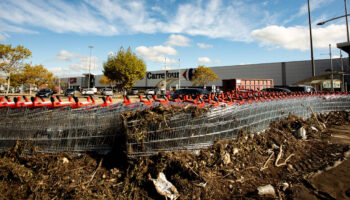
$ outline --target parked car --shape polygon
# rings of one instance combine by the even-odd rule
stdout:
[[[154,95],[159,93],[157,92],[161,92],[157,89],[146,89],[145,94],[146,95]]]
[[[139,91],[136,89],[132,89],[126,92],[130,95],[137,95]]]
[[[208,91],[203,89],[195,88],[187,88],[185,89],[180,89],[174,92],[174,95],[173,93],[172,98],[177,98],[180,94],[183,95],[188,95],[197,96],[201,94],[205,95],[211,93]]]
[[[101,95],[112,96],[113,96],[113,90],[109,88],[104,88],[102,89],[101,90]]]
[[[39,90],[36,94],[37,97],[49,97],[53,95],[55,93],[50,89],[43,89]]]
[[[277,88],[266,88],[261,90],[261,92],[282,92],[291,93],[291,90],[290,90],[286,88],[281,88],[275,87]]]
[[[75,92],[75,90],[71,88],[69,88],[65,90],[64,95],[67,96],[74,96]]]
[[[94,89],[92,88],[88,88],[90,89],[84,89],[83,88],[82,95],[94,95],[95,93]]]
[[[315,90],[312,86],[300,85],[293,86],[295,85],[291,86],[286,87],[291,91],[294,92],[305,92],[309,93],[311,92],[315,92]]]
[[[97,94],[97,88],[93,87],[94,88],[89,88],[92,89],[94,92],[94,94]]]

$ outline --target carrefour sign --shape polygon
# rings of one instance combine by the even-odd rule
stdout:
[[[165,79],[165,77],[168,78],[179,78],[179,72],[171,72],[167,71],[164,73],[155,73],[149,72],[146,74],[146,78],[149,79]],[[194,74],[194,69],[190,69],[188,70],[184,70],[186,71],[182,74],[183,76],[186,80],[192,80],[193,72]]]

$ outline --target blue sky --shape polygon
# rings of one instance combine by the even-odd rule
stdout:
[[[59,76],[68,76],[82,74],[88,71],[90,60],[90,50],[88,46],[92,45],[91,71],[98,74],[102,73],[102,67],[108,55],[118,51],[121,46],[125,48],[129,47],[146,62],[148,71],[164,69],[166,59],[167,68],[177,69],[179,65],[179,58],[181,68],[193,68],[201,64],[208,66],[218,66],[263,63],[302,60],[310,59],[307,7],[307,0],[194,0],[190,1],[180,0],[81,0],[69,1],[57,0],[53,1],[35,0],[1,0],[0,5],[0,42],[5,44],[22,45],[31,50],[33,55],[30,61],[34,64],[41,64]],[[328,23],[322,26],[316,26],[318,22],[345,14],[344,0],[310,0],[314,45],[314,55],[316,59],[328,58],[328,45],[332,44],[334,57],[339,56],[339,50],[335,48],[336,43],[346,41],[346,32],[345,19],[339,19]]]

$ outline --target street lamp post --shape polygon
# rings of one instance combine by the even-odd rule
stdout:
[[[332,56],[331,49],[331,44],[329,44],[329,52],[330,60],[331,74],[331,91],[334,92],[334,88],[333,83],[334,83],[333,70]]]
[[[180,82],[181,84],[180,77],[180,60],[179,58],[179,63],[178,76],[178,80],[179,78],[178,83],[178,89],[182,88],[181,87],[181,85]]]
[[[90,49],[90,58],[89,67],[88,82],[88,89],[90,89],[90,74],[91,62],[92,50],[93,46],[88,46]]]
[[[342,79],[342,86],[341,87],[343,93],[345,90],[344,75],[344,63],[342,57],[342,53],[340,49],[340,55],[341,65]]]
[[[312,31],[311,24],[311,20],[310,7],[309,0],[307,1],[308,3],[308,10],[309,26],[310,41],[311,57],[312,73],[313,78],[315,75],[315,66],[314,62],[313,49]]]
[[[347,0],[344,0],[345,10],[346,25],[347,33],[347,42],[349,42],[349,34],[348,21],[347,6]]]
[[[322,22],[317,23],[317,25],[323,25],[328,22],[341,18],[345,17],[346,21],[346,25],[347,39],[347,41],[348,45],[350,40],[349,37],[349,31],[348,18],[349,14],[347,12],[347,0],[344,0],[345,14],[345,15],[340,16],[332,18]],[[348,59],[349,67],[350,65],[350,57],[349,55]],[[342,64],[343,62],[342,57],[340,57],[341,59]],[[344,73],[343,73],[342,78],[343,79],[344,79]],[[341,81],[344,83],[342,84],[345,85],[344,80]],[[344,72],[343,66],[342,68],[342,73],[343,71]],[[343,85],[343,90],[345,88]],[[348,53],[350,52],[345,51]]]
[[[164,95],[166,95],[167,89],[167,69],[166,60],[166,56],[165,58],[165,90]]]

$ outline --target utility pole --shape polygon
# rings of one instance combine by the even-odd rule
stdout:
[[[91,62],[92,50],[93,46],[88,46],[90,49],[90,58],[89,67],[88,82],[88,89],[90,89],[90,74]]]
[[[58,77],[58,84],[59,94],[61,94],[61,91],[60,80],[62,78]]]
[[[345,10],[346,25],[347,33],[347,42],[349,42],[349,32],[348,21],[347,6],[347,0],[344,0]]]
[[[180,89],[181,88],[180,81],[181,83],[180,78],[180,60],[179,58],[179,63],[178,76],[178,80],[179,78],[178,83],[178,89]]]
[[[315,75],[315,66],[314,62],[313,49],[312,31],[311,25],[311,21],[310,6],[309,0],[307,0],[308,4],[308,11],[309,25],[310,41],[311,57],[312,73],[313,78]]]
[[[342,52],[340,49],[340,55],[341,65],[342,79],[342,92],[346,91],[345,90],[344,75],[344,64],[342,56]]]
[[[331,44],[329,44],[329,51],[330,59],[331,73],[331,91],[334,92],[334,87],[333,84],[334,86],[333,81],[334,81],[333,74],[333,70],[332,57],[331,48]]]
[[[166,56],[165,58],[165,90],[164,95],[166,95],[167,87],[167,71],[166,60]]]

